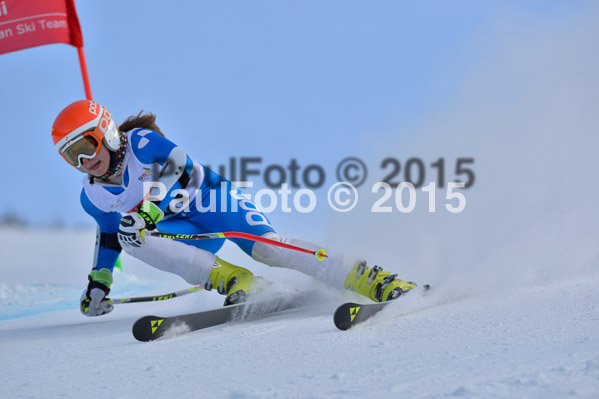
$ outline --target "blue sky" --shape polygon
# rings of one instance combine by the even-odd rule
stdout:
[[[282,1],[178,2],[142,1],[76,1],[83,34],[94,99],[109,107],[119,122],[142,109],[156,113],[163,132],[200,162],[213,165],[224,164],[230,156],[263,156],[264,165],[296,158],[301,166],[317,162],[326,168],[328,185],[333,183],[335,163],[348,156],[367,156],[369,148],[391,139],[411,139],[413,125],[430,118],[452,101],[476,66],[492,54],[499,34],[510,37],[510,29],[515,27],[513,40],[529,26],[553,24],[583,16],[592,2],[510,2]],[[55,115],[68,103],[84,97],[76,51],[72,46],[56,44],[0,55],[0,109],[2,146],[0,152],[4,169],[0,213],[14,212],[37,226],[59,221],[67,225],[93,225],[78,203],[82,174],[67,165],[56,153],[49,134]],[[301,216],[274,214],[273,218],[287,224]],[[389,155],[397,155],[401,149],[389,148]]]

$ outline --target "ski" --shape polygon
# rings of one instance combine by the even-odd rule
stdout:
[[[309,305],[318,294],[314,290],[290,295],[278,296],[270,298],[251,300],[246,302],[210,310],[167,317],[153,316],[143,316],[133,324],[132,331],[134,338],[141,342],[153,341],[166,335],[172,330],[174,335],[199,330],[233,321],[251,319],[285,310]]]
[[[334,314],[334,322],[336,327],[341,330],[349,330],[353,325],[358,324],[367,320],[383,309],[387,305],[401,298],[396,299],[396,300],[378,303],[374,303],[362,304],[350,302],[340,305],[336,310]],[[421,287],[425,293],[431,289],[430,284],[426,284]]]
[[[334,322],[336,327],[341,330],[347,330],[354,325],[362,322],[368,319],[383,309],[387,305],[393,301],[388,302],[362,304],[350,302],[340,305],[336,310],[334,314]]]

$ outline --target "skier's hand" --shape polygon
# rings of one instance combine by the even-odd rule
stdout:
[[[129,246],[140,247],[145,244],[145,239],[142,235],[141,232],[148,229],[148,224],[139,213],[135,213],[129,214],[121,218],[117,236],[121,246]]]
[[[98,316],[106,314],[113,310],[113,306],[106,297],[110,291],[110,286],[112,283],[112,272],[107,269],[101,269],[99,270],[93,269],[88,277],[89,283],[87,288],[83,293],[80,299],[80,310],[83,315],[88,316]]]
[[[128,246],[140,247],[145,244],[145,239],[142,234],[144,230],[152,230],[156,229],[156,225],[163,217],[162,211],[154,204],[150,202],[146,202],[138,212],[126,215],[121,219],[117,236],[121,246],[130,245]]]

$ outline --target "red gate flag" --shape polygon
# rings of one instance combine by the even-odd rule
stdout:
[[[85,90],[87,99],[92,100],[91,88],[89,81],[83,48],[83,39],[80,24],[76,12],[74,0],[0,0],[0,54],[52,43],[65,43],[77,47]]]
[[[74,0],[0,0],[0,54],[52,43],[64,43],[79,47],[83,47],[83,40],[80,25],[75,9]]]

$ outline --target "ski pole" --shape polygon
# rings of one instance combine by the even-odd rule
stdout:
[[[239,238],[264,243],[309,254],[314,255],[318,260],[322,261],[328,256],[325,250],[321,249],[314,251],[307,249],[287,244],[274,240],[246,233],[238,232],[207,233],[201,234],[175,234],[162,232],[142,230],[142,236],[146,236],[166,238],[174,239],[187,240],[213,239],[232,238]]]
[[[174,292],[168,294],[153,296],[137,297],[113,299],[109,299],[108,302],[115,304],[146,302],[161,301],[166,300],[196,292],[197,292],[203,289],[203,287],[198,285],[187,289]]]

